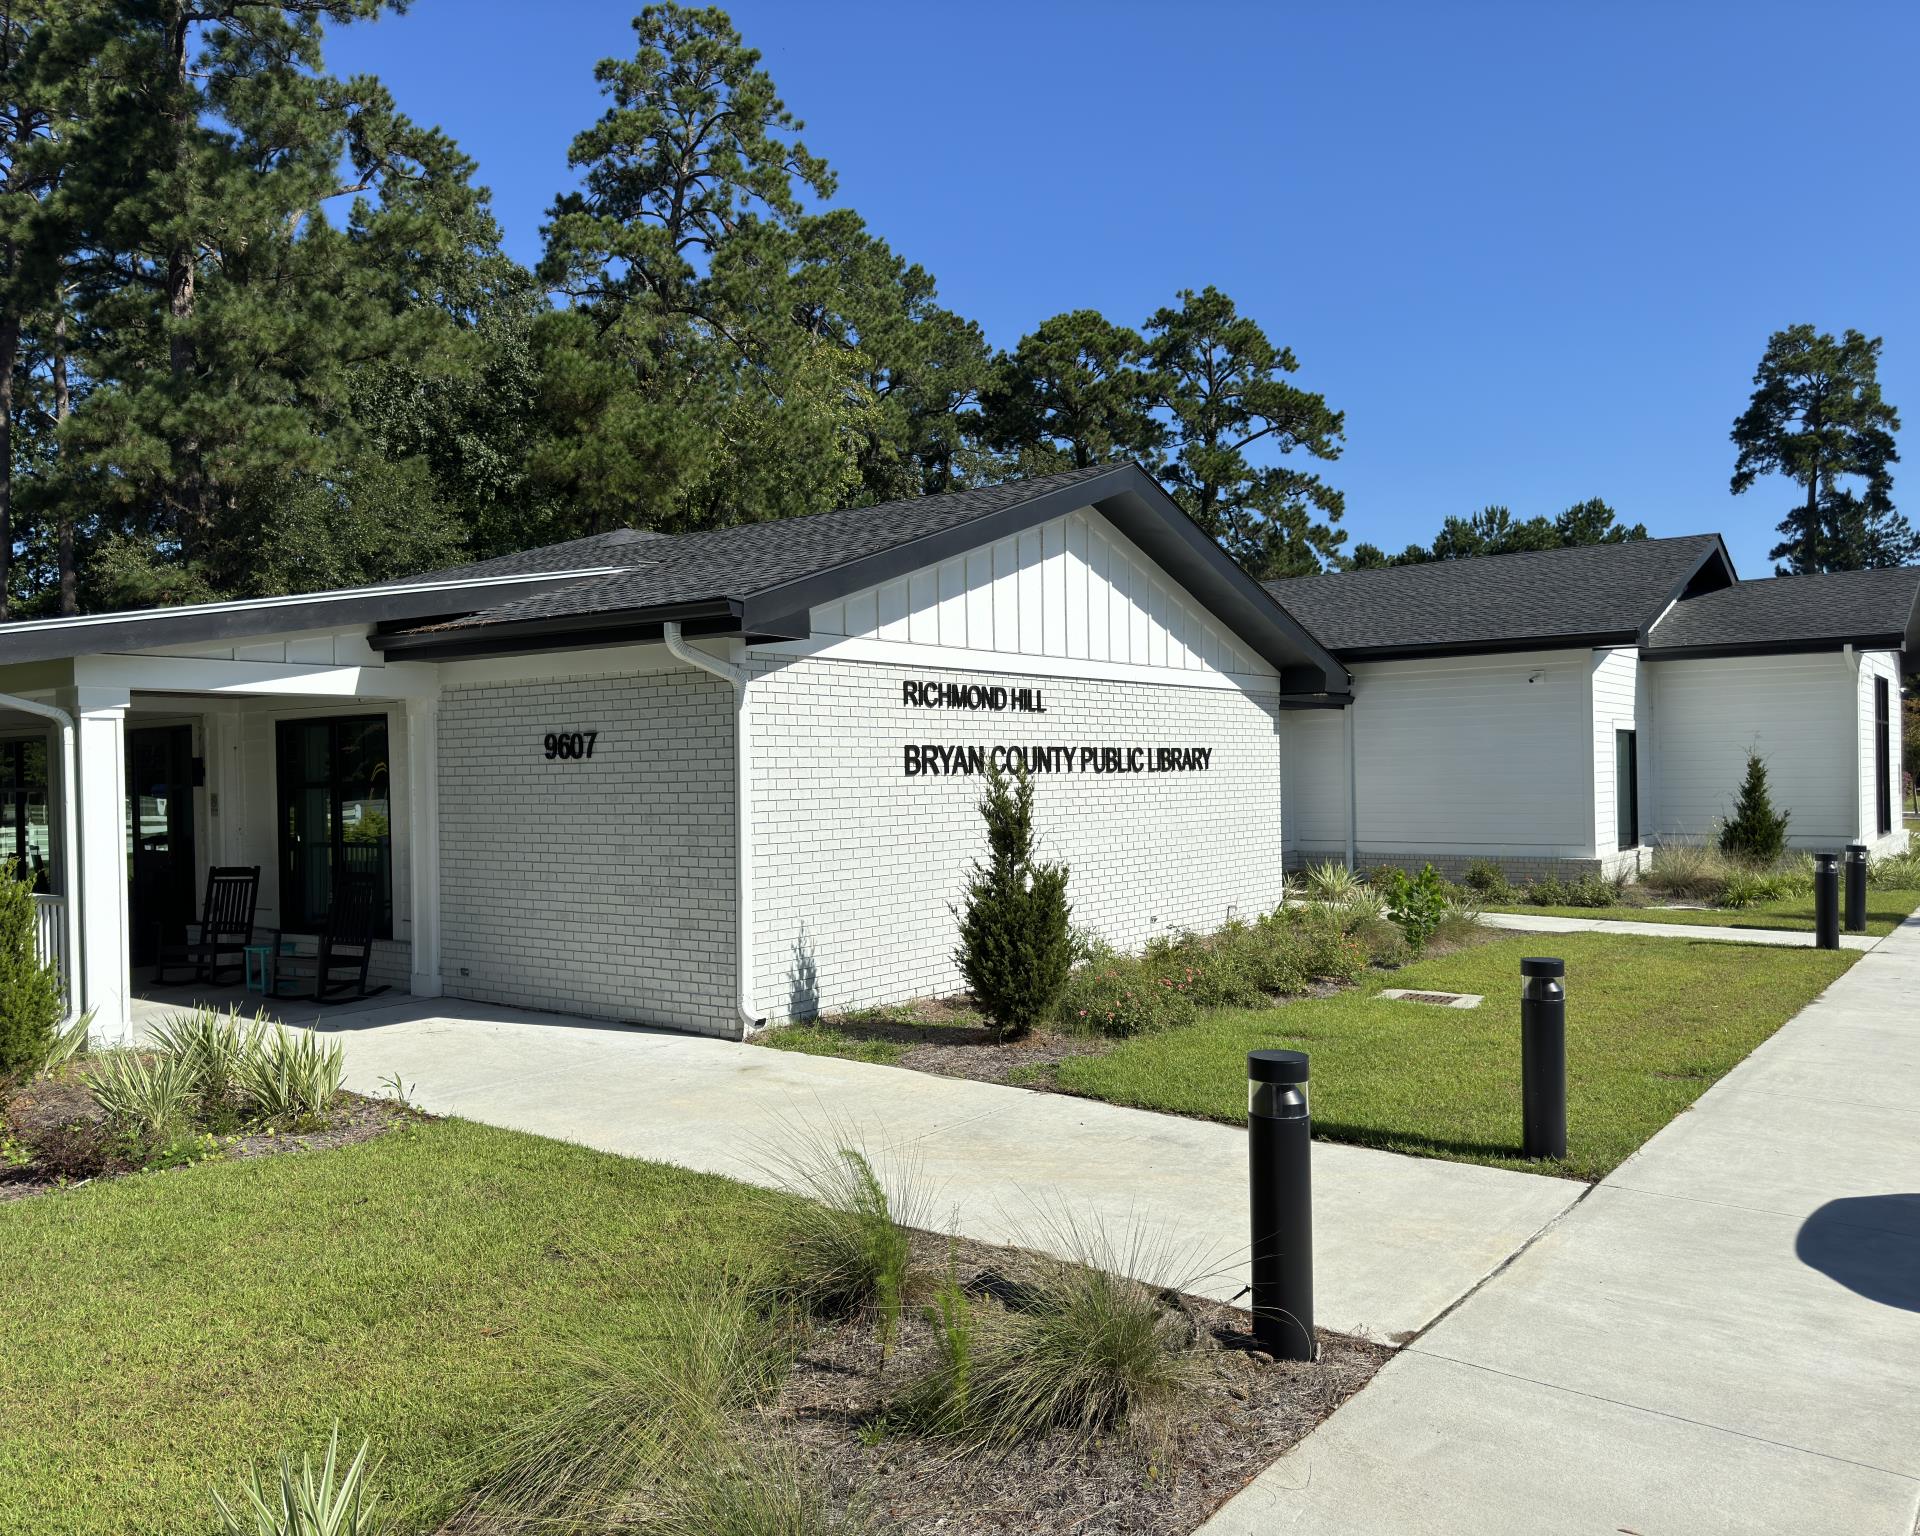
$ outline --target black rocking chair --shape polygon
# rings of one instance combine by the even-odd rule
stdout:
[[[200,920],[185,943],[163,946],[153,980],[160,985],[218,984],[219,973],[227,968],[244,975],[247,948],[253,944],[260,867],[211,867]],[[190,965],[192,974],[183,979],[169,978],[168,970]]]
[[[328,912],[319,935],[300,935],[283,931],[275,966],[275,995],[305,997],[322,1004],[333,1004],[377,995],[388,990],[387,984],[369,988],[367,982],[379,913],[380,883],[371,872],[341,870],[334,879]],[[316,946],[312,953],[285,953],[286,940],[311,938]],[[298,988],[289,992],[288,983]]]

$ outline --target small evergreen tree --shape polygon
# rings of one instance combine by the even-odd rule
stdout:
[[[12,862],[0,864],[0,1082],[39,1068],[44,1063],[61,1011],[61,995],[55,970],[39,961],[36,936],[37,924],[31,889]]]
[[[975,863],[960,921],[960,945],[954,957],[975,998],[1002,1038],[1021,1036],[1050,1011],[1065,987],[1071,962],[1066,865],[1034,863],[1031,781],[1023,765],[1010,774],[992,767],[979,808],[988,832],[990,863]]]
[[[1737,799],[1734,813],[1721,832],[1720,847],[1723,852],[1759,865],[1772,865],[1784,851],[1790,812],[1775,812],[1770,798],[1765,761],[1755,752],[1749,752],[1745,777]]]

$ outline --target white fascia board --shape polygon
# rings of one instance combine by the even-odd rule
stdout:
[[[551,572],[526,572],[490,577],[442,580],[344,589],[252,599],[240,599],[153,609],[124,611],[19,622],[0,629],[0,641],[11,635],[70,632],[156,619],[177,619],[190,615],[216,615],[274,611],[278,609],[360,600],[380,596],[426,595],[439,592],[474,591],[546,581],[563,581],[623,573],[632,567],[604,566]],[[303,633],[313,625],[302,624]]]
[[[369,666],[316,663],[281,663],[121,654],[99,654],[75,658],[71,667],[75,686],[141,691],[237,695],[298,695],[399,700],[436,697],[441,683],[431,663],[403,663]]]
[[[1056,679],[1112,681],[1277,695],[1281,686],[1277,676],[1180,669],[1062,657],[1045,656],[853,637],[821,637],[810,640],[769,642],[752,645],[750,653],[885,664],[921,669],[966,671]]]

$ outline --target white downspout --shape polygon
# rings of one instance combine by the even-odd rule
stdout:
[[[1347,775],[1346,867],[1350,871],[1356,870],[1357,814],[1357,784],[1355,704],[1350,694],[1349,702],[1343,711]]]
[[[65,901],[66,959],[65,993],[69,1010],[61,1028],[67,1027],[83,1010],[80,989],[80,889],[76,799],[78,795],[76,729],[72,716],[57,707],[0,693],[0,705],[55,722],[61,735],[62,882]]]
[[[736,843],[736,892],[738,964],[736,1011],[742,1041],[765,1024],[765,1018],[753,1013],[752,880],[750,740],[748,706],[749,669],[730,665],[686,644],[679,621],[663,623],[663,640],[670,655],[731,684],[734,690]]]

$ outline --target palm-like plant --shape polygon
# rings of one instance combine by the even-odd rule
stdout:
[[[316,1469],[309,1454],[303,1453],[297,1471],[290,1452],[282,1457],[272,1483],[264,1483],[257,1467],[253,1469],[237,1512],[216,1490],[212,1496],[222,1523],[223,1536],[377,1536],[387,1528],[377,1517],[378,1494],[368,1492],[373,1470],[369,1462],[370,1442],[364,1439],[349,1465],[338,1470],[339,1426],[335,1422],[322,1464]]]

